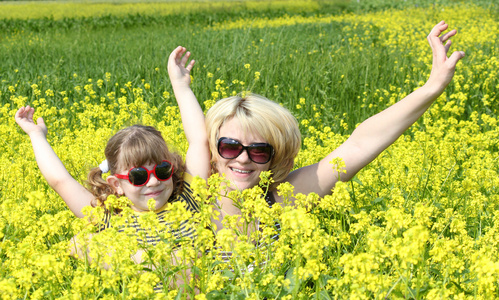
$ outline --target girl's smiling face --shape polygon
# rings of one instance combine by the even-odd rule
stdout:
[[[165,181],[159,181],[153,173],[151,173],[148,182],[142,186],[136,186],[132,184],[126,179],[119,179],[114,177],[117,181],[115,187],[118,194],[123,195],[130,199],[133,204],[132,209],[139,212],[150,211],[147,204],[149,199],[153,198],[155,201],[155,211],[165,206],[173,192],[173,182],[172,177]],[[149,164],[142,166],[149,170],[153,170],[156,164]],[[130,169],[129,168],[118,173],[119,174],[126,175]]]
[[[259,176],[261,172],[269,170],[270,166],[270,162],[263,164],[258,164],[250,160],[247,151],[243,151],[240,155],[232,159],[225,159],[216,152],[216,160],[215,164],[219,174],[225,174],[225,176],[230,182],[229,190],[243,190],[259,184],[260,180]],[[262,137],[255,133],[244,133],[238,120],[234,117],[223,124],[220,128],[219,133],[219,137],[226,137],[238,141],[245,146],[257,143],[267,143]]]

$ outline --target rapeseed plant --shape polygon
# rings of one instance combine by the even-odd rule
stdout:
[[[170,105],[154,106],[153,97],[171,98],[171,91],[148,80],[119,79],[110,71],[96,78],[86,78],[77,71],[69,75],[71,86],[60,85],[61,78],[39,75],[29,79],[14,76],[1,80],[0,132],[4,138],[0,154],[0,261],[0,294],[3,299],[36,298],[169,298],[192,296],[198,299],[233,297],[295,299],[316,297],[345,299],[426,298],[491,299],[499,295],[499,213],[499,169],[497,107],[498,71],[497,46],[486,46],[497,39],[497,24],[485,8],[469,5],[444,8],[436,6],[434,11],[415,8],[397,11],[331,16],[294,16],[232,20],[213,24],[205,30],[224,31],[245,28],[266,28],[305,24],[342,23],[342,44],[328,45],[322,50],[331,58],[347,53],[358,59],[381,44],[396,58],[394,73],[406,70],[399,83],[361,92],[362,110],[377,110],[394,103],[416,88],[428,74],[430,61],[427,47],[420,41],[431,21],[442,16],[462,31],[455,42],[472,49],[470,61],[460,67],[449,90],[440,97],[418,124],[348,183],[338,183],[332,195],[321,198],[316,195],[294,195],[292,185],[280,184],[278,193],[285,199],[296,197],[297,209],[291,209],[278,205],[270,207],[259,196],[271,182],[264,176],[260,187],[229,195],[242,206],[242,215],[224,219],[225,228],[217,232],[208,228],[218,216],[213,198],[223,193],[223,178],[212,176],[207,183],[195,180],[192,185],[201,211],[193,215],[177,204],[168,208],[174,226],[181,226],[179,220],[189,218],[198,235],[194,241],[178,241],[172,235],[163,235],[155,246],[146,246],[140,241],[162,229],[153,214],[143,214],[137,219],[143,230],[138,239],[127,230],[119,231],[134,214],[126,208],[127,199],[110,198],[107,203],[124,211],[113,219],[114,228],[95,234],[103,212],[99,207],[85,210],[86,220],[76,219],[48,186],[34,165],[34,157],[28,139],[13,126],[15,108],[31,103],[52,128],[49,139],[71,174],[83,183],[89,168],[100,163],[107,138],[122,127],[136,123],[154,124],[174,149],[183,154],[187,148],[178,109]],[[336,130],[350,128],[348,116],[340,115],[335,120],[339,125],[324,126],[323,104],[304,94],[296,99],[298,118],[305,137],[294,167],[312,164],[340,145],[348,136]],[[209,97],[202,99],[206,110],[219,98],[257,88],[270,74],[263,66],[243,62],[237,78],[225,78],[220,70],[210,69],[194,80],[209,82]],[[71,236],[82,235],[93,260],[76,260],[70,257]],[[6,38],[8,43],[27,38],[31,44],[46,42],[36,36],[18,33]],[[265,52],[268,40],[261,38],[252,47],[261,54]],[[338,74],[338,87],[351,78]],[[341,160],[330,165],[341,172]],[[178,278],[199,290],[182,286]],[[401,24],[411,23],[410,35]],[[417,58],[407,66],[407,56]],[[270,88],[278,90],[281,86],[273,82]],[[279,231],[280,240],[269,239]],[[261,231],[253,231],[258,222]],[[141,248],[140,257],[134,255]]]

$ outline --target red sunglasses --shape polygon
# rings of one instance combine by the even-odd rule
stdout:
[[[165,181],[171,178],[173,173],[174,168],[172,164],[167,160],[163,160],[162,162],[154,166],[153,170],[149,170],[143,166],[131,168],[128,172],[128,175],[116,174],[114,175],[120,179],[127,179],[132,185],[137,186],[142,186],[148,183],[151,174],[154,174],[156,178],[160,181]]]

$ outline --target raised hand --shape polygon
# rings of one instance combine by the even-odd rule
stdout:
[[[446,56],[452,43],[450,38],[456,34],[457,30],[452,30],[442,35],[441,35],[448,27],[444,20],[435,25],[427,37],[427,39],[432,49],[433,59],[432,68],[428,84],[437,84],[436,89],[443,89],[449,84],[453,77],[456,65],[459,60],[465,56],[464,51],[454,51],[450,57]]]
[[[186,172],[194,176],[199,176],[205,179],[209,176],[211,170],[210,159],[210,154],[204,119],[204,114],[190,86],[191,80],[190,73],[195,63],[194,60],[189,61],[190,53],[183,46],[179,46],[173,50],[169,57],[168,64],[168,71],[174,94],[180,110],[184,130],[189,146],[185,157]]]
[[[187,51],[185,47],[179,46],[174,50],[173,50],[169,57],[168,64],[168,71],[172,85],[181,84],[185,84],[190,85],[191,81],[190,77],[190,73],[196,61],[192,60],[188,63],[191,53]]]
[[[36,124],[33,119],[34,112],[34,108],[29,106],[19,108],[15,115],[15,120],[18,125],[29,135],[33,133],[43,133],[44,136],[46,136],[48,131],[43,119],[43,118],[39,117]]]

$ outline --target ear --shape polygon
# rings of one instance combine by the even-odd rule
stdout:
[[[121,186],[120,182],[118,178],[112,175],[111,175],[106,178],[107,183],[111,186],[118,195],[123,195],[124,193],[124,192]]]

